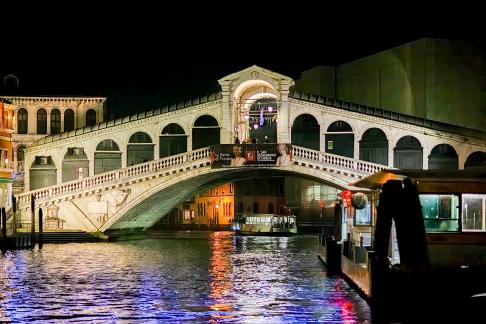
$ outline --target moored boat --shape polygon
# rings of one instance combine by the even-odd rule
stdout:
[[[297,229],[296,216],[294,215],[259,214],[247,213],[237,215],[237,216],[233,225],[233,229],[237,234],[244,235],[280,236],[289,236],[297,233]]]

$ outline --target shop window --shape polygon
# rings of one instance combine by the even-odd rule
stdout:
[[[419,195],[425,226],[426,232],[438,232],[459,231],[459,214],[458,216],[459,198],[457,195],[422,194],[423,195]]]
[[[474,194],[462,194],[462,226],[464,231],[486,231],[485,212],[485,205],[486,195]]]

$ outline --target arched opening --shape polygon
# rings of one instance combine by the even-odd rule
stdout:
[[[350,125],[343,121],[334,121],[328,128],[325,137],[326,141],[325,148],[326,152],[329,153],[347,157],[354,158],[354,134],[352,129]]]
[[[16,166],[17,174],[23,173],[24,171],[24,151],[26,147],[26,145],[22,144],[18,146],[16,153]]]
[[[56,167],[50,156],[36,156],[36,157],[30,168],[29,173],[29,184],[30,190],[34,190],[52,186],[57,184],[57,172]]]
[[[73,148],[69,148],[63,159],[62,164],[62,183],[80,179],[89,176],[89,161],[85,153],[83,148],[79,147],[75,147]]]
[[[71,109],[66,109],[64,113],[64,131],[69,131],[74,130],[74,111]]]
[[[45,109],[42,108],[37,111],[37,134],[47,134],[47,113]]]
[[[192,131],[192,149],[194,150],[212,145],[220,144],[220,128],[217,121],[214,117],[207,115],[203,115],[198,118],[195,122]]]
[[[94,156],[94,174],[97,174],[112,171],[121,168],[121,152],[118,145],[111,139],[101,141],[97,146]]]
[[[20,134],[27,134],[28,132],[28,114],[26,109],[22,108],[18,110],[17,121],[17,133]]]
[[[400,138],[396,145],[394,149],[394,167],[401,169],[423,169],[423,149],[419,140],[412,136],[405,136]]]
[[[307,148],[314,150],[319,150],[319,137],[320,130],[319,125],[315,117],[309,114],[302,114],[297,117],[294,121],[292,125],[291,132],[291,144]]]
[[[50,130],[51,134],[57,134],[61,132],[61,114],[59,109],[53,109],[52,111],[51,109],[50,124]]]
[[[93,109],[88,109],[86,113],[86,126],[91,126],[96,125],[97,121],[96,115],[96,111]]]
[[[381,129],[375,128],[370,128],[364,132],[362,139],[359,143],[360,151],[360,160],[366,161],[383,165],[388,165],[388,142],[387,138],[385,134]]]
[[[249,133],[249,137],[253,142],[260,143],[277,143],[277,128],[276,121],[278,108],[276,100],[273,98],[263,98],[255,101],[250,107],[249,112],[246,118],[248,118]]]
[[[451,145],[447,144],[440,144],[435,146],[432,150],[430,155],[428,156],[428,160],[429,170],[458,170],[458,156],[455,150]]]
[[[486,152],[478,151],[472,153],[468,156],[464,165],[464,169],[469,169],[486,168]]]
[[[187,150],[187,136],[181,126],[175,123],[172,123],[166,126],[165,126],[159,138],[159,158],[162,158],[186,152]]]
[[[130,136],[129,143],[127,149],[127,166],[143,163],[154,160],[154,144],[153,144],[150,136],[144,132],[137,132]]]

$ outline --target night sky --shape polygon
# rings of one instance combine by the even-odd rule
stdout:
[[[420,17],[390,17],[380,19],[329,13],[297,10],[300,18],[291,17],[293,11],[290,7],[287,13],[240,15],[235,16],[214,14],[203,16],[167,10],[149,14],[129,10],[119,17],[100,12],[87,11],[85,16],[55,15],[23,19],[3,18],[3,43],[0,66],[0,77],[12,73],[20,78],[20,90],[16,93],[8,92],[0,84],[0,94],[35,95],[75,95],[108,97],[108,108],[117,116],[145,110],[218,91],[217,79],[255,64],[293,78],[299,78],[301,72],[316,66],[340,64],[424,37],[431,37],[482,41],[486,34],[486,24],[469,17],[460,19]]]

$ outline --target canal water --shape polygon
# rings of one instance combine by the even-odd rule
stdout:
[[[368,322],[370,318],[369,306],[340,278],[328,278],[323,267],[317,258],[317,240],[316,236],[274,237],[238,237],[229,232],[180,233],[176,235],[111,243],[97,243],[45,244],[43,249],[10,251],[0,257],[0,321],[16,322],[33,321],[60,322],[75,321],[104,322],[177,322],[282,323],[289,322],[350,323]]]

